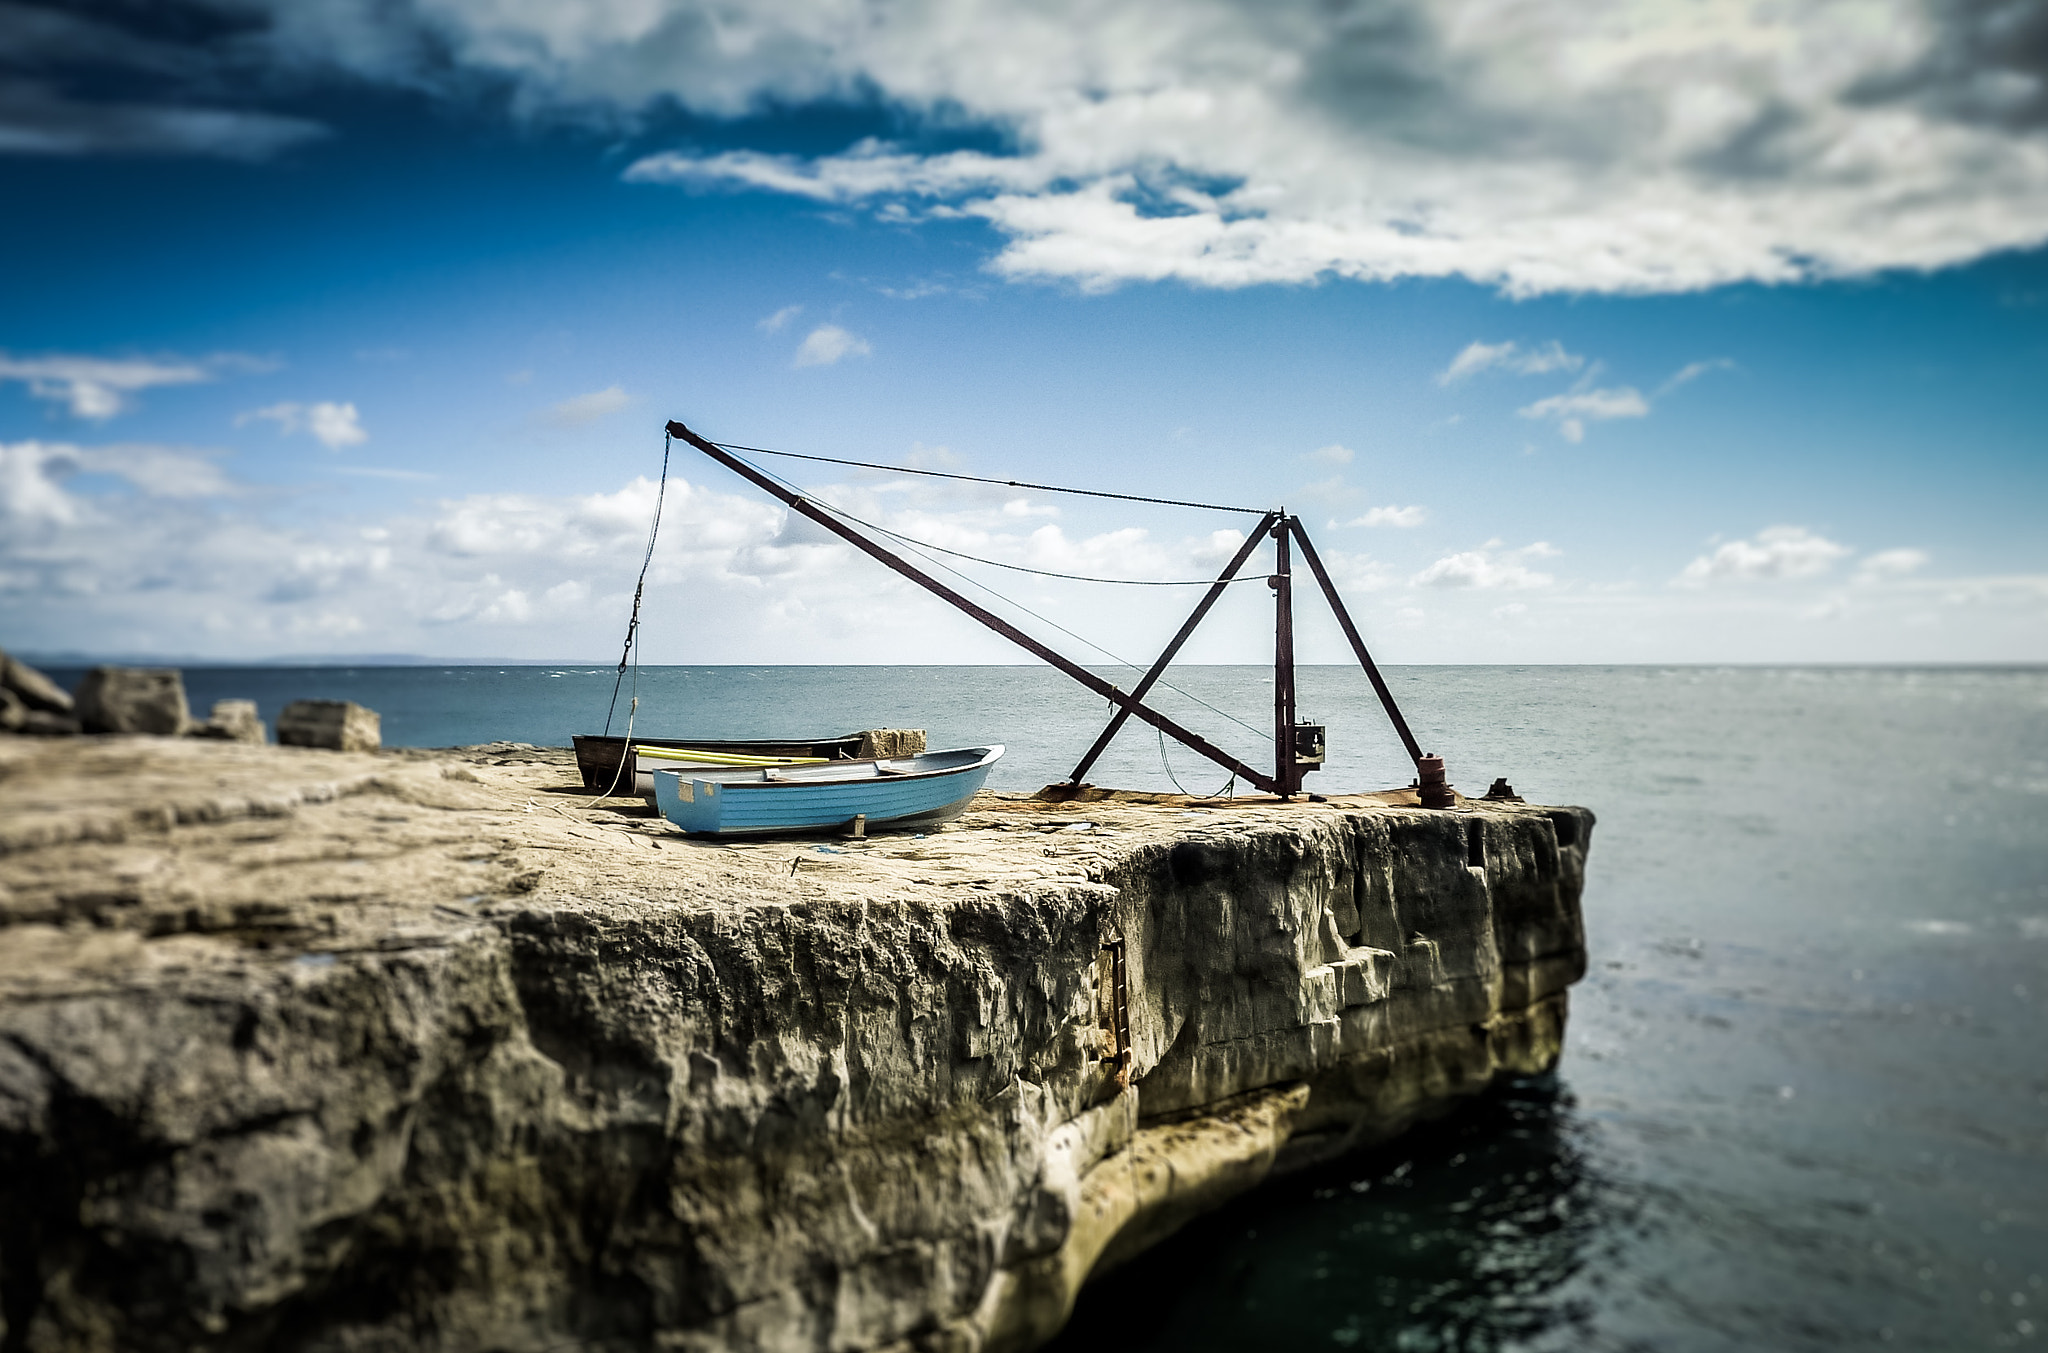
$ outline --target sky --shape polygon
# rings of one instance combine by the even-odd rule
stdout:
[[[679,443],[661,480],[667,420],[749,447],[1298,514],[1378,658],[1390,663],[2048,662],[2048,4],[1618,0],[1127,0],[1123,3],[625,0],[85,0],[0,7],[0,646],[19,653],[223,662],[409,655],[439,659],[616,661],[658,494],[664,511],[644,596],[643,659],[689,663],[1010,662],[1023,656]],[[943,553],[944,578],[1079,659],[1149,661],[1200,590],[1068,582],[961,558],[1095,578],[1181,583],[1213,576],[1257,518],[754,456],[822,502]],[[1264,551],[1185,654],[1193,662],[1269,661],[1272,617]],[[1301,594],[1302,660],[1343,661],[1337,628]]]

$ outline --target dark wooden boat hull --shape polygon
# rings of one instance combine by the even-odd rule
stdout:
[[[817,757],[833,761],[859,758],[863,745],[863,733],[831,737],[752,740],[720,740],[634,736],[632,742],[637,746],[728,752],[750,756]],[[621,798],[653,793],[651,782],[635,786],[620,771],[627,739],[622,736],[576,735],[572,739],[579,771],[585,791],[595,794],[609,790]]]

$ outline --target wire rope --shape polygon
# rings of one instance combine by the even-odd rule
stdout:
[[[627,633],[604,729],[606,737],[616,711],[616,704],[629,662],[632,670],[632,683],[628,718],[620,760],[610,784],[603,792],[592,797],[608,797],[617,789],[622,776],[637,776],[637,764],[630,767],[633,729],[638,707],[639,641],[640,614],[645,583],[655,548],[665,499],[665,490],[673,442],[673,437],[665,433],[663,461],[648,541],[633,600]]]
[[[740,451],[889,472],[1066,494],[1248,515],[1263,515],[1266,509],[1188,501],[1033,483],[1026,481],[1004,480],[805,454],[714,441],[722,449],[734,452]]]
[[[925,555],[926,562],[1069,637],[1121,666],[1134,670],[1146,670],[1137,663],[1122,657],[938,559]],[[752,467],[814,505],[870,529],[881,530],[819,498],[779,475],[756,466]],[[1162,678],[1156,684],[1172,691],[1253,734],[1263,736],[1263,730],[1244,721]],[[917,549],[905,537],[893,537]]]
[[[907,536],[875,523],[869,522],[841,509],[832,508],[836,514],[878,533],[903,543],[989,566],[1038,576],[1100,584],[1163,587],[1212,586],[1219,579],[1173,580],[1138,580],[1103,578],[1036,569],[972,555]],[[1239,575],[1223,581],[1230,585],[1262,579],[1264,575]]]
[[[1163,730],[1154,729],[1158,736],[1160,757],[1162,765],[1168,779],[1182,795],[1191,798],[1206,797],[1191,793],[1180,783],[1171,766],[1168,758]],[[1210,799],[1233,797],[1237,777],[1234,771],[1224,786],[1213,794],[1205,796]]]

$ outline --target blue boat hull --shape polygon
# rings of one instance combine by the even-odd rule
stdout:
[[[900,829],[934,824],[960,816],[1004,750],[998,746],[928,753],[900,759],[773,769],[663,768],[653,773],[657,806],[664,817],[687,833],[710,835],[756,835],[840,828],[863,816],[868,830]]]

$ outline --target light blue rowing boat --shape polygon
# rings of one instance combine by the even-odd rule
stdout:
[[[657,802],[661,815],[688,833],[714,835],[755,835],[848,827],[863,818],[865,830],[901,829],[943,822],[961,815],[1005,748],[996,746],[921,753],[915,756],[807,765],[661,768],[652,771]]]

